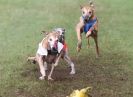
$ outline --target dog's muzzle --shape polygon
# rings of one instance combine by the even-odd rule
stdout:
[[[58,50],[58,40],[54,42],[54,46],[51,48],[53,51]]]
[[[64,43],[64,39],[65,39],[64,35],[60,35],[58,39],[59,39],[59,42]]]

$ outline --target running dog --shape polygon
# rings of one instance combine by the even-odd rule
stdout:
[[[77,37],[78,41],[77,46],[77,51],[80,52],[82,44],[82,33],[84,32],[86,34],[86,38],[88,38],[88,47],[90,46],[89,39],[90,36],[94,39],[96,47],[96,57],[100,56],[99,55],[98,39],[98,20],[96,16],[95,15],[95,11],[94,13],[95,9],[94,6],[92,2],[89,2],[89,5],[80,6],[82,12],[82,16],[80,18],[79,22],[76,26]]]
[[[51,77],[55,66],[57,66],[60,59],[62,57],[69,63],[71,67],[71,71],[70,74],[75,74],[75,70],[73,62],[71,61],[67,54],[67,52],[64,48],[64,45],[60,42],[59,41],[59,37],[61,37],[60,33],[59,32],[61,31],[57,31],[57,28],[54,32],[53,30],[52,32],[47,34],[45,38],[40,42],[42,43],[39,43],[39,46],[35,57],[28,57],[28,60],[30,60],[38,62],[40,69],[41,77],[38,78],[41,80],[45,79],[47,67],[47,63],[53,64],[52,65],[51,70],[48,76],[48,80],[53,80],[52,77]]]

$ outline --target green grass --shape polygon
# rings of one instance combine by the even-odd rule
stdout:
[[[99,41],[101,56],[98,60],[95,57],[95,52],[94,43],[91,39],[91,44],[92,48],[87,49],[86,45],[87,43],[84,36],[83,43],[83,48],[79,55],[77,55],[76,48],[76,37],[75,26],[79,19],[80,14],[80,10],[79,5],[86,3],[86,0],[74,0],[76,1],[68,0],[0,0],[0,97],[65,97],[71,93],[73,89],[78,89],[89,86],[94,87],[91,93],[93,97],[133,97],[133,64],[133,53],[133,34],[132,25],[133,21],[132,17],[133,15],[133,11],[132,0],[110,0],[112,1],[104,0],[95,0],[97,15],[99,19]],[[59,66],[55,70],[54,76],[55,80],[54,82],[42,81],[38,80],[39,74],[39,70],[38,65],[36,65],[26,62],[26,58],[30,55],[34,55],[36,51],[38,43],[42,38],[41,31],[44,30],[49,31],[56,27],[65,27],[67,31],[66,34],[66,41],[68,42],[69,50],[70,55],[76,66],[77,73],[73,76],[68,75],[69,71],[64,61],[61,61]]]

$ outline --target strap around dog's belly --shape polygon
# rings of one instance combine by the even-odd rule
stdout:
[[[53,49],[54,50],[48,50],[48,54],[51,55],[57,55],[58,53],[58,51]]]

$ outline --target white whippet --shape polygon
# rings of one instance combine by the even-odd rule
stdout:
[[[52,65],[51,70],[48,76],[48,80],[53,80],[52,77],[51,77],[55,66],[57,66],[60,58],[62,57],[63,58],[68,62],[69,65],[70,63],[71,69],[70,75],[71,74],[75,74],[75,68],[73,63],[68,55],[68,51],[66,47],[65,47],[66,45],[61,42],[59,42],[59,40],[61,37],[60,38],[61,34],[61,29],[59,32],[59,28],[57,31],[57,29],[47,35],[39,44],[39,46],[35,57],[28,57],[28,61],[29,60],[37,61],[39,65],[40,69],[41,76],[38,78],[41,80],[45,79],[47,67],[47,63],[51,63]]]

